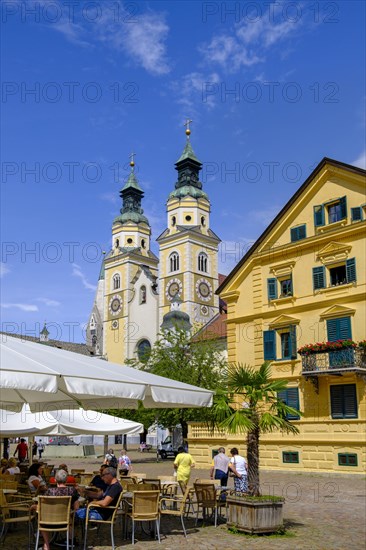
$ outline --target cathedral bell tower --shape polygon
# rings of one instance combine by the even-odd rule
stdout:
[[[161,325],[164,316],[170,309],[170,304],[174,297],[178,297],[182,301],[181,310],[189,315],[191,323],[201,325],[206,323],[219,312],[218,296],[214,295],[218,284],[218,246],[221,239],[210,229],[210,202],[207,195],[202,189],[202,184],[199,180],[199,175],[202,165],[193,151],[190,139],[189,119],[186,123],[186,143],[182,154],[175,165],[178,175],[174,190],[169,195],[166,206],[167,214],[167,228],[157,239],[160,249],[160,282],[159,321]]]
[[[145,352],[155,341],[158,330],[158,320],[157,311],[158,297],[157,290],[158,258],[150,251],[151,230],[148,220],[143,214],[141,204],[144,194],[138,183],[135,173],[134,153],[132,154],[130,165],[131,170],[127,181],[120,192],[122,203],[119,216],[114,219],[112,226],[112,248],[105,258],[104,263],[105,284],[104,289],[104,350],[107,360],[123,364],[128,359],[138,357],[140,348]]]

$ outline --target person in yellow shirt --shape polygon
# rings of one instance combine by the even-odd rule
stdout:
[[[188,484],[191,472],[191,468],[195,468],[195,462],[193,458],[190,454],[186,452],[183,446],[179,446],[178,449],[178,454],[175,459],[174,464],[174,468],[177,472],[177,481],[182,481],[186,484]]]

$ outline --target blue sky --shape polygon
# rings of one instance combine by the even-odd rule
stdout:
[[[220,271],[227,274],[324,156],[363,166],[365,162],[365,60],[364,3],[350,0],[337,2],[148,2],[32,0],[3,0],[2,7],[2,203],[1,314],[2,330],[35,334],[47,319],[53,338],[80,341],[91,308],[103,250],[110,248],[112,220],[120,208],[119,191],[127,175],[130,151],[136,152],[136,170],[145,194],[143,206],[151,224],[154,240],[166,226],[165,202],[176,181],[174,165],[184,146],[184,118],[193,118],[191,139],[196,155],[204,163],[201,181],[212,202],[211,227],[224,241],[220,250]]]

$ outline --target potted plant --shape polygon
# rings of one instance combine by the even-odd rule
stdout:
[[[250,533],[262,533],[275,532],[282,526],[283,518],[282,510],[284,499],[280,497],[261,495],[259,471],[259,443],[261,434],[279,430],[287,433],[298,434],[298,428],[287,419],[288,415],[295,416],[302,413],[287,405],[278,397],[278,393],[287,388],[287,380],[272,380],[269,362],[265,362],[258,370],[246,365],[232,364],[228,366],[227,386],[217,397],[215,408],[215,424],[232,434],[247,433],[248,487],[248,493],[235,493],[227,495],[228,513],[228,526]]]

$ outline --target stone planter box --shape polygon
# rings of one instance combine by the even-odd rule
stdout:
[[[280,501],[264,500],[258,500],[249,498],[244,498],[232,495],[228,495],[227,500],[228,511],[227,512],[227,526],[236,528],[237,530],[252,534],[270,533],[278,531],[283,526],[283,508],[284,500]]]

